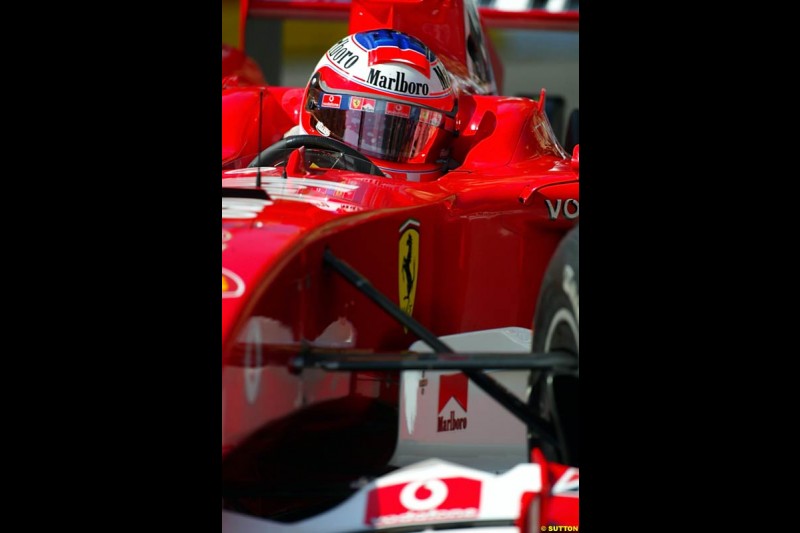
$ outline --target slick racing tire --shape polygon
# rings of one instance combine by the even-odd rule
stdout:
[[[574,356],[577,363],[579,358],[579,230],[577,225],[564,236],[557,247],[544,275],[537,303],[533,326],[532,352],[537,353],[564,352]],[[530,406],[553,425],[559,442],[559,449],[552,449],[539,443],[532,437],[531,446],[541,446],[545,454],[558,461],[573,466],[579,466],[579,372],[576,365],[574,369],[556,369],[532,373]]]

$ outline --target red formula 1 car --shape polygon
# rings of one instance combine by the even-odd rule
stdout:
[[[459,102],[451,121],[455,130],[446,173],[434,178],[399,179],[375,166],[369,156],[330,136],[301,134],[283,137],[300,119],[306,88],[245,85],[223,88],[222,251],[222,438],[223,532],[423,531],[432,529],[502,531],[578,530],[579,460],[577,431],[579,147],[568,155],[554,135],[545,112],[545,91],[536,100],[498,95],[490,43],[474,1],[395,0],[391,2],[355,0],[347,5],[351,34],[393,27],[425,41],[445,66]],[[340,2],[251,2],[243,8],[255,11],[324,6],[323,13],[340,13]]]

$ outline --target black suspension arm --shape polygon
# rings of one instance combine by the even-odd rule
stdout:
[[[412,370],[464,370],[468,369],[523,370],[562,368],[566,371],[577,371],[575,357],[564,352],[547,352],[539,355],[515,352],[505,353],[466,353],[462,352],[438,354],[434,353],[399,352],[371,352],[367,354],[358,354],[309,348],[290,360],[290,364],[293,370],[305,368],[317,368],[329,371]]]
[[[397,305],[375,288],[371,284],[367,279],[345,262],[335,256],[327,247],[323,257],[324,262],[333,269],[395,319],[411,331],[432,348],[435,352],[453,354],[453,350],[413,318],[402,311]],[[481,371],[475,369],[465,368],[461,370],[478,386],[520,420],[527,425],[528,429],[542,440],[556,448],[560,447],[551,424],[531,411],[529,407],[516,396],[492,378]]]

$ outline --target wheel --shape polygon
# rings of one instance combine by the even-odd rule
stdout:
[[[532,351],[537,354],[557,351],[572,354],[579,362],[579,229],[577,225],[564,236],[557,247],[544,275],[537,303],[533,326]],[[531,445],[541,447],[548,458],[572,466],[579,466],[579,370],[555,369],[532,373],[529,405],[554,426],[559,443],[559,449],[550,449],[532,439]]]
[[[260,166],[282,166],[277,163],[285,164],[291,152],[301,147],[332,152],[335,157],[327,156],[329,167],[386,177],[384,173],[365,156],[353,148],[342,142],[332,138],[314,135],[297,135],[284,138],[264,150],[250,162],[248,168]]]

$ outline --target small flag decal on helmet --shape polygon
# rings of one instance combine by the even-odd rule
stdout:
[[[411,109],[409,105],[406,105],[392,102],[388,102],[387,105],[386,113],[390,115],[398,116],[403,117],[409,117]]]
[[[424,109],[420,109],[420,116],[419,121],[425,123],[430,124],[437,127],[441,124],[441,114],[435,111]]]
[[[325,94],[322,98],[321,106],[329,108],[339,108],[341,104],[341,100],[342,96],[340,95]]]
[[[367,98],[354,96],[350,98],[349,109],[363,111],[374,112],[375,100]]]

